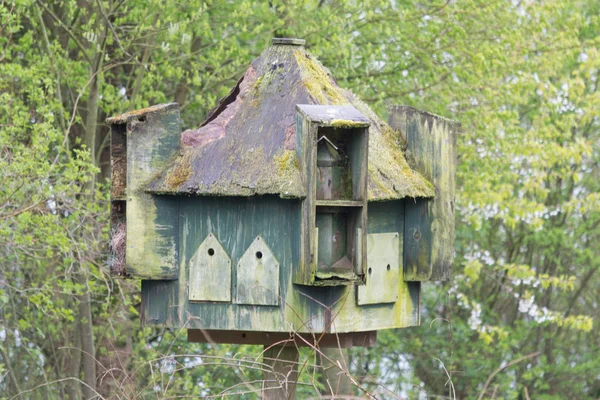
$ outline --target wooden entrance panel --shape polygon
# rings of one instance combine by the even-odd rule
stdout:
[[[279,305],[279,263],[271,250],[262,237],[258,236],[253,242],[238,262],[237,267],[237,277],[236,304],[275,306]]]
[[[358,292],[357,299],[358,305],[364,305],[388,303],[395,303],[398,299],[399,289],[398,287],[400,278],[402,263],[401,253],[402,241],[398,232],[391,233],[380,233],[367,235],[367,260],[368,266],[366,284],[358,287]]]
[[[207,237],[201,244],[196,252],[190,260],[189,279],[189,301],[206,301],[227,302],[231,302],[231,259],[212,232]]]

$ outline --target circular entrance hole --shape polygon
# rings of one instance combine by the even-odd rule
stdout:
[[[255,254],[257,259],[262,259],[263,255],[262,252],[258,251],[257,250],[256,254]]]
[[[372,273],[372,269],[370,266],[368,269],[368,273],[371,274]]]
[[[213,248],[209,248],[208,250],[208,254],[209,256],[213,256],[215,253],[214,249]]]
[[[386,268],[387,268],[388,271],[390,271],[391,267],[389,263]]]

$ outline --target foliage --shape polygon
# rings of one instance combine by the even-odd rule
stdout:
[[[93,386],[102,396],[116,398],[216,395],[229,388],[242,391],[260,387],[259,348],[187,344],[184,333],[138,327],[139,290],[133,282],[112,280],[104,270],[107,239],[106,181],[108,162],[106,116],[171,100],[181,103],[186,127],[197,127],[211,107],[231,89],[250,61],[266,47],[273,36],[299,36],[340,81],[381,113],[390,104],[407,104],[459,120],[464,128],[459,138],[456,262],[452,281],[444,285],[423,284],[422,328],[380,333],[378,348],[352,350],[350,368],[361,386],[380,396],[482,398],[547,399],[600,397],[597,283],[600,232],[598,91],[600,4],[592,0],[545,1],[467,0],[456,1],[366,0],[187,1],[74,1],[13,0],[0,3],[0,289],[0,397],[23,393],[22,398],[81,398]],[[308,365],[299,390],[304,397],[315,396],[319,383],[314,352],[303,353]],[[86,376],[90,363],[84,352],[88,338],[93,338],[97,381]]]

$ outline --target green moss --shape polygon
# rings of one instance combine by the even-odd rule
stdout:
[[[342,90],[337,86],[321,64],[306,52],[297,50],[293,53],[299,66],[303,83],[310,95],[320,104],[345,104],[349,102],[344,95]]]
[[[176,189],[189,179],[192,171],[190,160],[191,159],[190,152],[188,152],[183,156],[178,161],[170,171],[164,182],[167,187],[172,190]]]
[[[286,188],[286,192],[281,194],[285,197],[295,193],[303,192],[304,188],[300,179],[299,164],[295,150],[284,150],[283,152],[276,155],[273,160],[277,168],[277,177],[271,175],[271,178],[281,187]]]
[[[397,131],[392,128],[387,124],[383,124],[380,126],[380,130],[384,138],[393,142],[394,143],[404,152],[406,148],[407,144],[404,138],[402,137],[401,132]]]
[[[348,168],[342,168],[340,178],[341,194],[340,192],[341,199],[352,199],[353,197],[352,179],[351,174]]]
[[[278,170],[280,175],[284,175],[287,170],[292,166],[297,168],[297,160],[291,164],[290,161],[294,158],[295,160],[295,151],[287,150],[281,154],[274,157],[274,161],[278,166]]]
[[[356,128],[365,127],[365,123],[356,121],[340,119],[335,119],[331,122],[331,126],[335,128],[341,129],[345,129]]]
[[[254,108],[260,104],[260,99],[263,94],[269,90],[274,90],[269,86],[274,82],[277,75],[283,73],[283,69],[280,67],[276,67],[278,68],[268,70],[261,75],[254,83],[251,90],[252,96],[251,104]]]

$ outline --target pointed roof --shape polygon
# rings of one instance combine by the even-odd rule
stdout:
[[[374,112],[350,92],[340,88],[326,69],[297,41],[288,42],[274,39],[274,44],[253,61],[244,75],[199,128],[183,132],[180,139],[181,153],[148,187],[150,192],[165,194],[190,194],[220,196],[250,196],[259,194],[275,194],[285,198],[301,198],[306,196],[296,155],[296,104],[323,105],[352,105],[371,121],[369,135],[368,195],[371,202],[412,197],[434,197],[433,185],[408,165],[403,152],[403,142],[399,134],[378,118]]]

